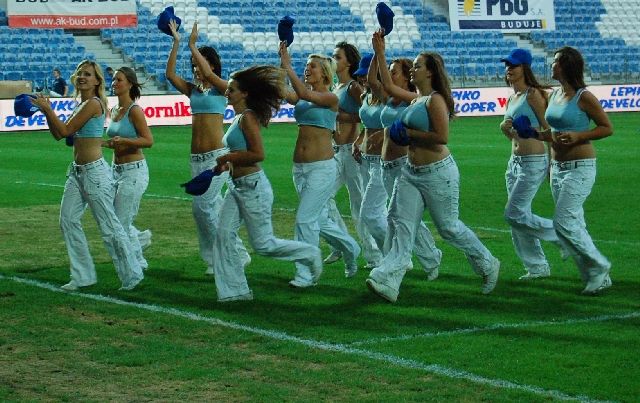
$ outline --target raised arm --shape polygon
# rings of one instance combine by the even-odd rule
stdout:
[[[228,82],[217,75],[211,68],[211,67],[207,61],[197,48],[196,43],[198,36],[197,22],[194,22],[189,40],[189,46],[194,61],[202,77],[216,88],[219,93],[224,94],[228,86]]]
[[[320,92],[311,90],[297,75],[292,66],[291,59],[286,46],[286,42],[280,41],[279,52],[281,60],[281,66],[286,72],[294,91],[299,99],[303,99],[321,106],[329,107],[333,109],[337,109],[338,99],[336,95],[329,91],[325,92]]]
[[[376,57],[374,56],[369,67],[367,76],[367,80],[369,87],[374,95],[383,102],[386,102],[386,94],[383,89],[382,84],[378,78],[379,72],[378,61]]]
[[[385,53],[385,41],[381,31],[376,31],[373,35],[372,40],[372,44],[374,51],[375,60],[377,61],[378,69],[382,86],[385,92],[390,96],[396,99],[409,103],[414,99],[418,97],[417,93],[409,91],[401,87],[394,84],[387,64]]]
[[[51,106],[49,99],[40,94],[38,94],[36,99],[32,99],[32,103],[40,108],[41,112],[45,115],[50,131],[55,139],[58,140],[73,135],[85,125],[92,117],[96,117],[102,115],[103,111],[101,102],[93,98],[86,101],[79,106],[77,113],[75,113],[65,122],[60,120]]]
[[[173,39],[173,44],[168,59],[165,73],[167,78],[176,89],[183,94],[189,96],[191,92],[191,85],[181,77],[176,74],[177,54],[178,54],[180,37],[175,19],[169,22],[169,27],[172,33]]]

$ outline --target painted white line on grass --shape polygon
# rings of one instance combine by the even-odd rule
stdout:
[[[357,341],[348,345],[355,346],[388,342],[425,338],[444,337],[483,332],[487,332],[497,330],[549,326],[568,325],[629,319],[636,318],[640,318],[640,312],[630,312],[630,313],[614,315],[604,315],[592,317],[554,321],[537,321],[517,323],[500,323],[493,325],[482,327],[476,327],[435,332],[410,335],[405,335]]]
[[[593,241],[597,243],[625,245],[635,247],[640,247],[640,242],[612,240],[600,240],[594,239]],[[191,201],[192,197],[179,197],[145,193],[144,196],[152,198],[178,200],[187,201]],[[468,226],[471,228],[489,232],[506,233],[510,234],[510,229],[501,229],[489,227],[475,226]],[[42,183],[34,182],[16,181],[15,184],[22,184],[43,186],[64,188],[64,185]],[[274,208],[273,210],[295,213],[297,209],[283,208]],[[342,215],[343,218],[350,219],[351,215]]]
[[[178,309],[149,304],[132,302],[112,297],[102,295],[63,291],[58,286],[35,280],[0,274],[0,279],[7,280],[77,297],[150,311],[174,316],[250,333],[277,340],[291,342],[317,349],[345,354],[354,355],[406,368],[420,370],[454,379],[465,380],[476,383],[497,388],[518,390],[542,396],[563,400],[576,400],[586,402],[600,402],[587,396],[572,396],[560,391],[547,389],[531,385],[519,384],[506,380],[486,378],[469,372],[434,364],[429,364],[388,354],[355,348],[342,344],[336,344],[297,337],[283,332],[258,328]]]

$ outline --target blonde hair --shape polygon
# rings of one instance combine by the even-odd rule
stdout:
[[[325,84],[332,88],[336,72],[337,66],[335,61],[332,57],[328,57],[320,54],[312,54],[308,56],[307,63],[313,59],[317,60],[321,65],[324,76]]]
[[[84,59],[77,66],[74,72],[71,76],[71,80],[75,88],[74,91],[74,97],[78,97],[79,93],[77,89],[77,81],[78,74],[80,70],[83,66],[88,65],[94,67],[96,79],[98,80],[98,84],[96,88],[95,95],[99,98],[103,105],[104,110],[106,110],[108,104],[106,95],[105,90],[105,82],[104,75],[101,68],[99,64],[94,61]]]

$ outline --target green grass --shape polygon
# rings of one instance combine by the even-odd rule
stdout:
[[[514,253],[503,212],[505,200],[504,173],[510,147],[498,130],[499,118],[459,118],[451,124],[450,147],[462,172],[460,216],[502,262],[500,281],[493,295],[480,295],[480,280],[472,272],[463,255],[435,236],[444,253],[440,279],[429,283],[418,269],[407,273],[397,304],[387,304],[365,289],[366,270],[362,269],[354,279],[344,279],[341,264],[327,265],[319,286],[302,291],[286,286],[294,271],[293,265],[254,255],[246,272],[256,300],[218,305],[213,280],[204,276],[205,266],[199,257],[190,201],[177,185],[189,179],[188,158],[190,127],[152,128],[157,143],[147,152],[151,181],[137,220],[138,228],[153,230],[153,244],[145,254],[151,266],[143,283],[132,292],[118,292],[119,283],[90,213],[84,221],[100,282],[82,292],[91,298],[51,291],[68,280],[68,261],[57,221],[65,170],[72,157],[70,149],[53,141],[48,132],[0,134],[0,322],[0,401],[127,401],[248,401],[547,401],[569,396],[598,400],[637,401],[640,394],[639,292],[640,214],[637,208],[640,168],[637,159],[640,114],[611,114],[616,134],[598,143],[598,178],[585,207],[588,229],[600,250],[612,261],[613,288],[599,297],[580,296],[581,284],[574,263],[562,261],[553,245],[544,244],[552,269],[553,277],[535,282],[517,281],[524,269]],[[297,198],[291,180],[291,157],[295,139],[295,125],[273,125],[264,133],[267,158],[263,166],[274,187],[274,229],[279,236],[291,239]],[[547,184],[540,189],[534,204],[534,212],[549,217],[554,210]],[[146,309],[149,305],[194,314],[198,320]],[[336,197],[340,210],[348,212],[347,194],[343,189]],[[118,300],[148,305],[121,305]],[[100,294],[114,300],[92,298]]]

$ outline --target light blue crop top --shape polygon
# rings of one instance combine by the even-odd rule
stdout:
[[[558,103],[556,99],[561,90],[554,90],[551,96],[549,102],[545,115],[546,120],[554,131],[569,132],[589,130],[590,124],[590,120],[587,114],[579,108],[578,103],[580,97],[585,89],[578,90],[574,97],[567,102]]]
[[[369,102],[369,98],[371,94],[367,94],[364,98],[362,105],[359,110],[359,115],[362,122],[365,128],[370,129],[378,129],[382,128],[381,118],[381,113],[385,105],[381,103],[372,106]]]
[[[116,136],[127,138],[137,138],[138,134],[135,128],[132,124],[129,118],[129,113],[132,107],[137,105],[134,101],[129,107],[125,113],[119,121],[114,121],[113,118],[107,128],[106,133],[108,137],[112,138]],[[115,112],[115,106],[111,113],[112,117],[116,115]]]
[[[77,138],[101,138],[103,135],[106,116],[102,103],[98,97],[93,97],[99,101],[103,111],[102,115],[98,117],[92,117],[73,135]],[[74,113],[79,109],[75,109]]]
[[[226,109],[227,101],[224,95],[219,93],[216,88],[210,88],[204,92],[201,92],[197,87],[193,87],[191,91],[190,98],[191,114],[219,114],[224,115]]]
[[[513,97],[508,104],[505,114],[506,119],[513,119],[523,115],[527,116],[529,118],[532,127],[539,127],[540,125],[538,120],[535,114],[527,100],[530,88],[524,93],[514,100]]]
[[[247,151],[247,145],[245,136],[240,126],[240,122],[243,115],[239,113],[234,119],[228,128],[225,134],[222,139],[223,145],[228,148],[232,151]]]
[[[354,80],[352,80],[344,85],[334,90],[334,92],[338,98],[339,102],[338,105],[340,110],[350,114],[358,114],[359,110],[359,106],[357,102],[349,93],[349,89]]]
[[[400,118],[406,127],[413,129],[424,131],[430,131],[430,126],[429,117],[426,106],[426,102],[429,100],[431,95],[427,96],[422,96],[416,99],[400,114]]]
[[[301,99],[295,104],[294,111],[294,116],[299,126],[304,125],[314,126],[328,129],[335,132],[336,125],[337,111],[334,111],[327,107],[319,106],[311,102]]]
[[[393,99],[390,97],[386,104],[382,110],[380,116],[380,120],[383,127],[386,128],[391,126],[395,120],[399,118],[401,114],[406,108],[409,105],[404,101],[395,106],[393,103]]]

